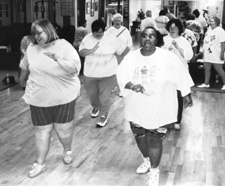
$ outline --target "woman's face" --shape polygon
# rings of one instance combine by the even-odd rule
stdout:
[[[34,34],[35,39],[39,45],[45,45],[47,43],[48,39],[48,37],[44,30],[38,25],[37,26],[36,24],[35,29],[36,30]]]
[[[114,22],[114,27],[118,29],[121,27],[122,22],[120,17],[118,17],[114,19],[113,24]]]
[[[141,46],[142,46],[144,51],[151,51],[155,49],[155,46],[157,42],[156,34],[155,30],[151,28],[148,28],[144,30],[141,34]]]
[[[103,30],[100,28],[99,31],[95,32],[92,32],[94,38],[98,39],[98,40],[102,38],[104,34]]]
[[[179,35],[179,29],[173,22],[169,28],[169,32],[171,37],[174,38],[178,37]]]
[[[210,20],[210,25],[212,29],[216,28],[217,26],[217,25],[214,19],[212,17]]]

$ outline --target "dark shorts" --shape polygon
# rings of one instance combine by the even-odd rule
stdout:
[[[135,136],[141,136],[150,135],[160,138],[160,139],[164,139],[166,135],[167,131],[167,129],[163,127],[162,128],[152,129],[146,129],[142,127],[136,125],[131,122],[130,121],[130,126],[132,131]]]
[[[75,104],[76,100],[66,104],[56,106],[48,107],[38,107],[30,105],[31,114],[31,118],[34,126],[43,126],[48,125],[54,123],[66,123],[72,121],[74,117],[75,109]]]

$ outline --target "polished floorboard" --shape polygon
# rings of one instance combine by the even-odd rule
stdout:
[[[84,86],[81,89],[81,95],[77,100],[75,112],[73,147],[74,160],[71,165],[64,165],[62,161],[62,147],[54,131],[52,134],[50,150],[46,160],[47,166],[47,170],[37,177],[32,179],[27,177],[27,172],[31,163],[35,161],[35,149],[34,132],[30,116],[29,106],[25,104],[21,97],[25,93],[18,85],[0,92],[0,186],[146,186],[147,174],[141,175],[136,174],[136,169],[142,162],[142,158],[130,129],[128,122],[124,120],[123,106],[125,101],[115,93],[112,93],[112,106],[109,115],[109,121],[107,126],[100,129],[95,127],[97,119],[91,119],[90,115],[91,109]],[[173,130],[169,130],[165,139],[163,153],[160,165],[160,186],[225,186],[225,93],[192,91],[194,105],[190,108],[185,109],[183,114],[182,127],[180,131]],[[137,42],[134,48],[138,47]],[[5,75],[5,71],[1,74]]]
[[[91,119],[90,115],[91,107],[85,90],[82,85],[81,94],[77,101],[75,114],[73,148],[74,160],[71,165],[64,165],[62,161],[62,147],[53,131],[52,136],[50,150],[46,161],[48,169],[39,176],[35,178],[31,179],[27,177],[27,172],[30,164],[35,160],[34,135],[33,127],[31,121],[29,108],[24,102],[21,97],[24,92],[18,85],[0,92],[0,186],[110,186],[144,186],[147,179],[147,175],[137,175],[135,171],[142,161],[141,155],[137,147],[127,121],[124,120],[123,111],[124,100],[115,93],[112,93],[112,105],[107,126],[100,129],[95,127],[96,119]],[[164,146],[163,153],[160,165],[160,186],[225,186],[225,114],[225,93],[201,92],[192,92],[194,105],[190,108],[186,109],[183,114],[182,128],[180,131],[170,130],[164,140]]]

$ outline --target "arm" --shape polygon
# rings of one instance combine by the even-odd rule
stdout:
[[[129,89],[136,92],[140,92],[143,93],[144,91],[144,87],[140,84],[135,85],[131,82],[128,82],[125,86],[126,89]]]
[[[19,82],[20,86],[25,87],[26,85],[27,78],[29,74],[29,70],[23,70],[22,68],[21,73],[19,78]]]
[[[183,103],[184,107],[185,108],[190,107],[194,104],[193,103],[192,99],[191,94],[189,94],[183,97],[183,101],[184,105]]]
[[[85,57],[95,52],[99,47],[99,42],[91,49],[81,49],[79,52],[79,54],[83,57]]]

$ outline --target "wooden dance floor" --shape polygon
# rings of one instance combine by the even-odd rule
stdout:
[[[73,148],[74,160],[71,165],[64,165],[62,161],[62,147],[54,131],[53,133],[50,150],[46,162],[48,167],[46,171],[36,178],[31,179],[27,177],[27,173],[29,166],[35,159],[35,147],[33,127],[31,121],[29,108],[24,102],[21,97],[24,92],[18,85],[0,92],[0,186],[110,186],[144,186],[147,180],[147,175],[137,175],[135,171],[138,166],[142,163],[142,158],[128,124],[124,119],[123,110],[124,100],[112,92],[113,100],[108,125],[100,129],[95,127],[96,119],[91,119],[90,115],[91,107],[85,90],[82,85],[81,95],[77,101],[75,114]],[[225,93],[199,92],[192,92],[194,105],[184,111],[181,131],[170,130],[165,138],[163,154],[160,165],[160,186],[221,186],[225,185],[225,97]]]

